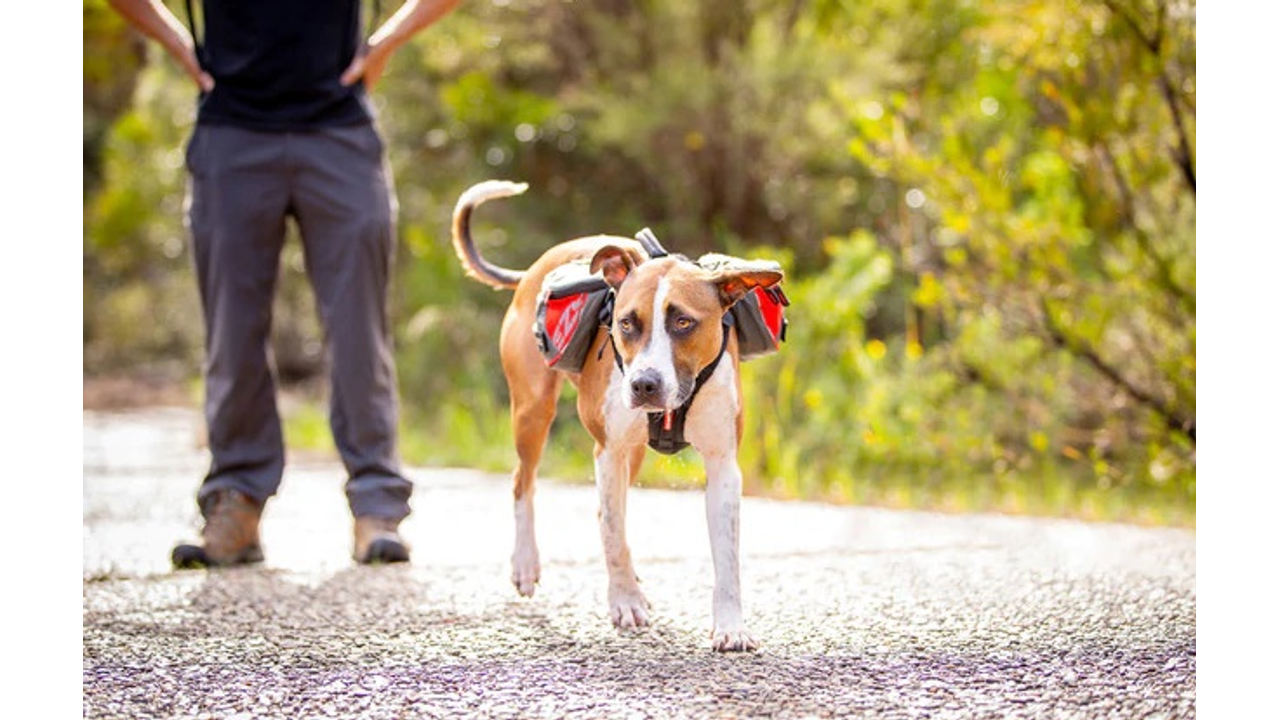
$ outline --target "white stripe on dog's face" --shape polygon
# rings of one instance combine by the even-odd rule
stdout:
[[[613,338],[624,367],[623,385],[633,407],[649,411],[674,410],[690,397],[699,372],[716,358],[722,345],[721,320],[724,311],[717,288],[700,268],[690,262],[664,258],[646,262],[636,267],[618,289],[614,313]]]
[[[670,283],[665,276],[659,278],[653,300],[648,341],[640,353],[635,356],[627,370],[625,380],[628,386],[637,378],[654,377],[660,383],[663,391],[657,399],[662,408],[673,408],[678,406],[677,398],[680,385],[675,368],[672,342],[665,323],[667,298],[670,288]]]

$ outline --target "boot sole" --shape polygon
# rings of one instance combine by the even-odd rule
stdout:
[[[393,539],[385,538],[379,538],[372,541],[364,557],[359,561],[363,564],[380,564],[401,563],[409,561],[409,553],[407,547],[402,543]]]
[[[175,569],[206,569],[214,567],[225,567],[258,563],[264,560],[260,547],[248,547],[238,555],[230,559],[224,560],[215,560],[209,556],[205,548],[196,545],[182,544],[174,548],[171,555],[171,560]]]

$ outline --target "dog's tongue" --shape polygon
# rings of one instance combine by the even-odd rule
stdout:
[[[663,413],[663,429],[669,432],[672,428],[673,422],[674,411],[669,410]]]

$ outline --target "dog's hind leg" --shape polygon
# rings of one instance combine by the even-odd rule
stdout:
[[[540,560],[535,531],[534,500],[536,475],[551,426],[556,414],[556,404],[562,384],[561,376],[545,367],[541,357],[527,353],[513,353],[505,356],[513,359],[504,366],[511,395],[511,415],[518,462],[513,474],[515,537],[512,559],[512,581],[521,596],[532,596],[540,579]]]
[[[600,501],[599,522],[609,579],[608,594],[611,618],[614,624],[621,628],[634,628],[648,625],[650,604],[639,587],[626,538],[625,525],[627,488],[630,482],[632,466],[637,465],[631,448],[604,446],[597,443],[595,450],[595,472]]]
[[[536,538],[534,512],[535,478],[547,436],[555,414],[555,395],[558,390],[559,383],[555,382],[556,390],[551,391],[552,399],[549,412],[543,410],[542,406],[513,413],[513,421],[516,434],[516,446],[519,462],[513,474],[515,541],[512,559],[512,581],[521,596],[532,596],[540,577],[540,559]]]

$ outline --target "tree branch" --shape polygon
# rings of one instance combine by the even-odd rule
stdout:
[[[1195,444],[1195,425],[1194,418],[1188,419],[1183,417],[1175,410],[1159,399],[1136,385],[1123,376],[1117,369],[1106,362],[1096,350],[1080,339],[1068,337],[1067,333],[1056,321],[1046,298],[1042,297],[1040,301],[1044,326],[1052,342],[1059,347],[1082,359],[1132,399],[1158,414],[1169,429],[1184,434]]]
[[[1149,35],[1145,32],[1137,18],[1114,0],[1103,0],[1103,4],[1126,23],[1142,45],[1161,63],[1158,80],[1162,96],[1171,114],[1178,141],[1177,147],[1173,153],[1175,163],[1179,168],[1192,194],[1196,193],[1196,181],[1194,163],[1190,144],[1176,90],[1162,62],[1162,51],[1165,35],[1166,5],[1162,2],[1157,4],[1156,30]]]
[[[1162,34],[1158,29],[1156,34],[1149,37],[1143,29],[1137,18],[1125,8],[1121,6],[1114,0],[1103,0],[1103,4],[1113,13],[1122,18],[1146,48],[1153,52],[1158,52],[1159,44]],[[1163,12],[1160,12],[1160,20],[1163,20]]]
[[[1096,147],[1101,155],[1120,194],[1123,222],[1132,230],[1140,248],[1155,264],[1160,284],[1173,295],[1193,317],[1196,310],[1196,300],[1194,294],[1179,285],[1173,276],[1170,262],[1154,248],[1147,233],[1137,224],[1136,205],[1132,191],[1110,148],[1105,141],[1099,141]]]
[[[1176,91],[1166,72],[1162,70],[1160,74],[1160,84],[1163,96],[1172,116],[1178,140],[1178,147],[1174,154],[1175,161],[1194,196],[1196,191],[1196,182],[1194,162],[1187,132],[1184,126],[1183,116],[1178,100]]]

